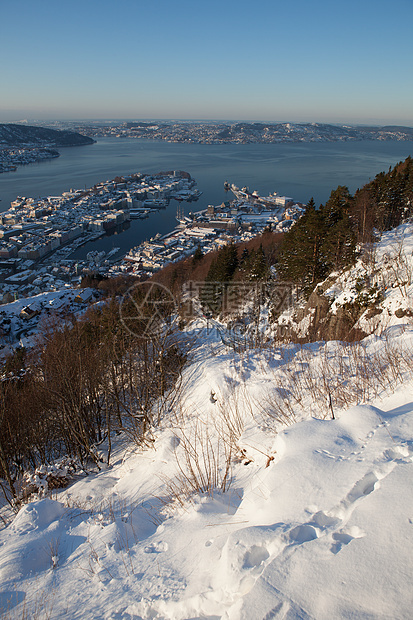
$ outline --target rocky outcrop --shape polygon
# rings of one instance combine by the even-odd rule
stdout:
[[[316,289],[310,296],[305,309],[305,315],[312,314],[312,318],[308,330],[311,339],[318,340],[353,340],[365,336],[364,332],[355,328],[355,325],[365,310],[359,307],[355,304],[348,304],[344,307],[340,307],[333,313],[330,308],[330,301],[320,290]]]
[[[349,303],[344,306],[338,308],[333,312],[331,309],[331,300],[323,294],[323,290],[326,290],[331,283],[326,281],[324,288],[319,286],[312,292],[305,306],[298,309],[294,316],[294,323],[301,326],[296,335],[296,340],[308,340],[312,341],[323,340],[343,340],[348,341],[359,340],[367,335],[364,331],[356,327],[357,322],[366,309],[361,307],[356,303],[353,304]],[[377,313],[382,311],[378,308]],[[371,307],[371,312],[375,309]]]

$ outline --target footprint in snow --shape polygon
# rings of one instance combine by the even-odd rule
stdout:
[[[328,512],[321,511],[315,512],[307,522],[293,527],[287,534],[290,545],[300,545],[324,536],[333,530],[332,536],[333,542],[330,551],[336,555],[342,548],[353,540],[365,536],[365,533],[356,526],[345,529],[338,530],[344,519],[349,516],[361,499],[368,496],[380,487],[380,480],[387,476],[398,462],[407,462],[412,460],[412,454],[407,446],[396,446],[382,453],[387,462],[376,469],[365,474],[360,480],[356,482],[343,500]],[[252,562],[245,556],[244,564]],[[319,450],[320,454],[326,452]]]
[[[402,462],[406,462],[413,461],[413,454],[410,450],[408,446],[405,445],[401,446],[395,446],[387,450],[383,453],[384,457],[388,460],[398,462],[398,463]]]
[[[159,553],[164,552],[168,550],[168,545],[165,541],[162,541],[158,542],[152,543],[144,548],[144,552],[147,553]]]
[[[292,544],[301,544],[318,538],[318,534],[316,530],[312,525],[308,524],[304,524],[294,527],[289,533],[289,539]]]
[[[347,529],[342,529],[341,531],[335,532],[332,535],[334,542],[330,549],[331,553],[337,554],[342,548],[344,546],[350,543],[353,539],[361,538],[365,536],[365,532],[356,526],[353,526]]]
[[[354,485],[352,489],[348,494],[346,499],[349,503],[353,503],[357,500],[372,493],[375,489],[379,488],[378,478],[374,472],[369,472],[360,480]]]
[[[310,524],[320,529],[324,529],[336,525],[341,522],[337,517],[329,515],[323,511],[317,511],[312,517]]]
[[[254,545],[246,552],[244,557],[243,568],[254,568],[260,566],[264,561],[268,559],[269,555],[270,555],[268,551],[265,547],[258,545]]]

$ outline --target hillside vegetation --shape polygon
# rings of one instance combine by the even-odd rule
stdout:
[[[411,217],[413,200],[413,162],[410,157],[386,173],[382,173],[353,196],[344,185],[333,190],[327,203],[317,208],[311,199],[303,216],[286,235],[269,231],[247,243],[228,245],[204,256],[200,249],[190,258],[165,268],[152,278],[173,292],[176,304],[161,306],[165,317],[178,309],[178,326],[169,328],[165,333],[141,337],[145,319],[133,323],[133,331],[129,330],[125,314],[134,315],[137,298],[133,294],[120,310],[119,304],[133,280],[95,282],[111,301],[91,311],[81,320],[70,319],[59,326],[52,322],[44,327],[37,346],[30,351],[19,350],[5,363],[1,385],[0,450],[0,474],[6,481],[5,494],[13,502],[21,493],[21,478],[25,471],[64,456],[77,459],[81,467],[98,462],[96,445],[122,430],[143,442],[154,421],[152,406],[173,389],[188,353],[182,329],[195,318],[217,317],[233,336],[236,346],[273,346],[278,342],[302,342],[337,339],[353,341],[375,332],[383,321],[385,300],[389,286],[396,287],[401,295],[396,310],[400,316],[412,316],[408,291],[413,279],[409,261],[405,256],[407,229],[403,229],[393,254],[384,255],[380,245],[372,246],[379,232],[396,226]],[[289,283],[295,302],[287,308],[275,306],[270,288],[253,288],[257,284],[279,285],[279,281]],[[197,284],[195,297],[186,294],[187,282]],[[337,298],[337,290],[355,291],[350,295]],[[149,316],[154,308],[147,303],[143,312]],[[232,305],[226,304],[230,292]]]
[[[4,527],[0,531],[0,608],[4,618],[99,618],[127,620],[210,618],[226,620],[260,619],[407,618],[411,613],[413,437],[413,272],[412,159],[408,159],[352,195],[341,185],[319,209],[310,200],[305,214],[285,236],[267,232],[246,245],[228,245],[204,257],[201,250],[185,261],[167,267],[146,283],[95,281],[109,295],[79,320],[72,317],[45,325],[37,346],[28,352],[20,348],[3,366],[0,387],[0,473],[4,504],[0,511]],[[175,293],[166,298],[156,281]]]

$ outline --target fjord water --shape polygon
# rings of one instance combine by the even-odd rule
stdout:
[[[195,203],[181,203],[187,213],[205,208],[209,204],[216,205],[234,196],[225,192],[223,186],[225,180],[240,186],[246,185],[264,195],[276,191],[305,203],[313,196],[317,205],[327,200],[331,191],[339,185],[346,185],[352,193],[382,171],[413,154],[413,142],[385,142],[373,141],[326,143],[212,145],[171,143],[156,141],[116,138],[103,138],[89,146],[60,148],[60,158],[20,167],[17,171],[0,174],[0,211],[6,210],[17,195],[35,198],[48,195],[59,195],[66,190],[90,187],[100,181],[135,172],[153,173],[172,170],[185,170],[195,178],[202,197]],[[157,233],[166,233],[175,227],[176,202],[172,201],[166,210],[153,213],[148,219],[132,221],[129,229],[116,236],[105,237],[78,250],[75,256],[81,259],[90,249],[109,250],[115,245],[125,251]]]

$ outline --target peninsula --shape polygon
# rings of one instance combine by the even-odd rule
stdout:
[[[23,124],[0,124],[0,147],[4,148],[25,147],[50,147],[79,146],[93,144],[94,140],[87,136],[74,131],[63,130],[37,126],[31,126]]]
[[[52,129],[44,127],[32,126],[21,124],[0,124],[0,172],[8,172],[16,170],[18,166],[33,163],[37,163],[44,160],[59,157],[59,152],[55,150],[58,147],[90,145],[95,142],[92,138],[73,131]]]

